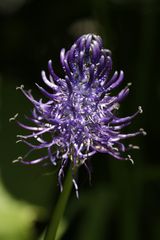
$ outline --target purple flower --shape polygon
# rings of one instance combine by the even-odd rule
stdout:
[[[122,129],[129,125],[136,116],[143,111],[139,106],[138,111],[131,116],[121,118],[115,115],[121,102],[129,94],[129,84],[115,96],[111,95],[112,90],[118,87],[122,83],[124,76],[123,71],[116,72],[110,77],[112,66],[111,52],[103,47],[102,39],[98,36],[94,34],[88,34],[80,37],[71,47],[67,52],[62,48],[60,55],[61,63],[65,74],[63,78],[58,77],[55,73],[52,67],[52,60],[48,61],[49,76],[42,70],[42,79],[46,86],[46,89],[36,84],[39,89],[45,97],[45,99],[35,100],[30,91],[26,91],[22,85],[20,89],[33,105],[32,116],[28,118],[33,126],[23,124],[18,122],[20,126],[32,132],[27,136],[18,135],[19,139],[30,147],[30,151],[23,157],[18,158],[19,161],[26,164],[34,164],[42,162],[49,159],[54,166],[60,161],[60,167],[58,175],[59,183],[62,192],[62,178],[64,174],[64,168],[69,162],[73,169],[83,164],[87,167],[87,160],[97,152],[106,153],[120,160],[132,160],[130,155],[126,154],[129,149],[135,147],[131,145],[126,147],[121,141],[122,140],[139,135],[146,135],[143,129],[133,133],[121,133]],[[28,161],[28,158],[32,151],[35,151],[45,149],[47,154],[36,159]],[[76,189],[78,191],[77,185],[73,175],[73,182]]]

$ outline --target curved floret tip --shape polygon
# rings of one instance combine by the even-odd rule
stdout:
[[[129,149],[133,149],[138,150],[140,149],[140,147],[136,145],[129,144],[128,148],[129,146]]]
[[[129,87],[133,84],[130,82],[126,84],[128,85],[127,86]]]
[[[23,157],[17,160],[25,164],[33,164],[42,163],[49,159],[51,164],[55,165],[60,161],[60,168],[58,174],[58,181],[62,192],[63,186],[62,182],[65,172],[66,166],[70,164],[73,172],[81,165],[84,165],[90,176],[90,172],[87,163],[88,159],[92,157],[96,152],[100,152],[108,154],[117,159],[122,160],[129,160],[133,163],[131,156],[127,152],[131,149],[136,149],[139,147],[131,145],[126,147],[122,140],[134,137],[138,135],[147,135],[143,129],[133,133],[124,133],[123,130],[126,126],[130,125],[135,117],[142,112],[142,108],[139,106],[137,111],[133,115],[121,118],[117,114],[120,104],[128,96],[130,83],[114,96],[112,90],[119,87],[124,80],[124,73],[121,69],[121,72],[115,71],[111,77],[112,65],[111,51],[103,47],[103,42],[100,36],[93,34],[86,34],[77,39],[69,50],[62,49],[60,53],[60,59],[62,67],[64,71],[64,77],[60,78],[54,71],[52,64],[52,60],[48,60],[48,68],[49,74],[46,74],[44,70],[41,73],[42,79],[47,88],[44,88],[37,84],[36,85],[44,97],[39,100],[34,99],[30,90],[26,91],[23,85],[18,87],[32,104],[33,106],[32,114],[28,119],[30,123],[28,125],[17,122],[19,125],[30,132],[27,136],[17,135],[20,141],[26,144],[30,147],[30,151]],[[33,160],[29,158],[34,151],[39,151],[44,150],[42,156]],[[78,198],[78,186],[73,173],[73,183]]]
[[[18,116],[18,114],[17,112],[14,116],[9,119],[9,122],[14,121],[15,121]]]
[[[20,85],[22,86],[16,87],[16,90],[20,90],[24,89],[24,85]]]
[[[18,158],[12,161],[12,163],[16,163],[22,161],[23,159],[20,155]]]
[[[139,129],[139,130],[142,135],[146,136],[147,134],[147,132],[142,128]]]
[[[129,154],[127,160],[129,160],[134,166],[134,162],[130,155]]]
[[[143,113],[143,110],[141,106],[139,106],[138,109],[140,114]]]

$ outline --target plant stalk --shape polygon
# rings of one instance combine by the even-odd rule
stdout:
[[[63,190],[60,195],[56,206],[50,221],[46,234],[44,238],[44,240],[56,240],[57,232],[61,220],[65,210],[72,187],[72,172],[70,168],[69,167],[68,171],[64,184]]]

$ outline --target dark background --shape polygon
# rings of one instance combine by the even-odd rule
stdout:
[[[63,77],[59,59],[60,48],[69,48],[76,38],[82,34],[92,32],[101,35],[104,41],[104,46],[112,51],[113,65],[114,70],[124,69],[125,75],[125,84],[132,81],[131,93],[122,104],[120,111],[121,116],[129,115],[136,111],[139,105],[143,106],[144,113],[138,117],[127,131],[134,131],[142,127],[148,132],[147,136],[134,139],[133,143],[140,145],[141,149],[132,153],[135,163],[134,167],[130,162],[118,161],[106,155],[100,154],[92,158],[92,185],[89,186],[87,174],[82,166],[79,173],[78,182],[80,190],[80,198],[78,202],[73,191],[65,212],[65,229],[62,240],[102,240],[106,239],[131,240],[149,239],[160,240],[160,175],[159,150],[160,122],[159,118],[160,94],[160,66],[159,61],[160,51],[160,2],[156,0],[84,0],[78,1],[28,0],[0,0],[0,84],[1,92],[0,111],[1,121],[0,125],[1,145],[0,163],[1,175],[1,182],[14,199],[24,201],[28,204],[43,208],[44,214],[37,214],[32,224],[34,233],[33,239],[37,239],[47,224],[51,211],[59,194],[57,183],[57,169],[50,166],[36,166],[30,167],[12,163],[13,160],[26,151],[26,147],[15,143],[16,135],[23,132],[14,122],[9,123],[8,119],[18,112],[19,119],[23,121],[24,114],[28,114],[31,108],[30,104],[20,92],[15,89],[23,83],[26,89],[32,88],[34,96],[41,97],[34,83],[41,83],[40,71],[47,68],[48,59],[52,59],[55,71]],[[0,239],[13,239],[7,237],[7,231]],[[3,220],[0,213],[0,225]],[[5,220],[9,230],[9,221]],[[23,239],[32,239],[27,237]]]

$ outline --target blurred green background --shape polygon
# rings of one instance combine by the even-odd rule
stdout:
[[[144,112],[126,131],[133,131],[142,127],[148,132],[147,136],[134,139],[133,143],[140,145],[141,149],[132,153],[135,163],[134,167],[130,162],[118,161],[106,155],[98,154],[91,160],[92,172],[92,184],[89,186],[87,173],[83,167],[79,170],[78,182],[80,190],[80,200],[77,201],[73,190],[66,210],[65,215],[60,227],[58,239],[65,240],[136,240],[145,239],[160,240],[160,167],[159,158],[160,114],[159,110],[160,102],[160,66],[159,61],[160,51],[160,1],[156,0],[83,0],[79,1],[27,0],[0,0],[0,125],[1,146],[0,165],[0,240],[30,240],[42,239],[43,232],[49,220],[51,213],[59,194],[57,183],[57,170],[50,165],[29,167],[18,164],[11,164],[13,160],[26,151],[26,146],[16,144],[16,135],[23,132],[14,122],[9,123],[8,119],[18,112],[20,120],[23,120],[25,114],[29,114],[31,106],[27,100],[15,87],[24,84],[28,88],[32,88],[35,96],[40,96],[35,84],[41,82],[40,71],[47,68],[47,61],[52,58],[54,69],[59,75],[63,76],[59,59],[59,52],[62,47],[69,48],[75,39],[82,34],[92,32],[101,35],[104,41],[104,46],[112,51],[113,63],[114,70],[124,69],[125,74],[125,83],[132,82],[131,92],[129,96],[122,104],[120,111],[121,116],[129,115],[136,111],[138,106],[142,105]]]

